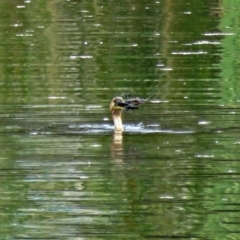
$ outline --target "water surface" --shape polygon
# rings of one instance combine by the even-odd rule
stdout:
[[[0,5],[1,16],[0,73],[0,114],[1,120],[0,149],[1,193],[0,202],[2,219],[0,225],[1,239],[215,239],[239,239],[239,143],[239,110],[238,37],[239,28],[237,19],[239,14],[237,3],[226,1],[159,1],[145,2],[124,1],[120,2],[37,0],[33,1],[3,1]],[[125,131],[122,136],[114,135],[109,106],[111,99],[124,93],[130,93],[132,97],[151,98],[139,110],[123,114]]]

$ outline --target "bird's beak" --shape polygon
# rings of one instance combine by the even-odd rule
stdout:
[[[120,102],[116,102],[115,106],[116,104],[116,106],[124,108],[125,107],[129,105],[128,103],[122,102],[118,101]]]

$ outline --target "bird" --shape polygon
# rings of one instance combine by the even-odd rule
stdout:
[[[131,98],[130,100],[130,94],[128,94],[124,93],[123,95],[122,93],[122,97],[127,100],[124,100],[126,105],[125,107],[125,111],[133,110],[131,111],[133,111],[139,108],[140,106],[141,105],[147,102],[153,95],[152,95],[145,99],[141,99],[137,97],[135,98]]]
[[[123,109],[129,104],[125,103],[125,102],[122,97],[114,97],[110,103],[110,109],[112,116],[112,117],[114,124],[114,131],[118,133],[122,133],[124,129],[123,130],[122,117],[122,113]]]
[[[151,96],[145,99],[141,99],[137,97],[135,98],[129,99],[130,94],[123,94],[122,97],[114,97],[110,103],[110,109],[112,116],[112,117],[114,124],[114,129],[115,133],[122,133],[124,129],[123,127],[122,120],[122,111],[127,112],[130,110],[135,111],[133,110],[137,110],[140,106],[141,105],[148,101]],[[124,98],[125,96],[126,100]]]

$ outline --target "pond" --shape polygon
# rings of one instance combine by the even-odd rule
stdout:
[[[93,1],[28,0],[24,1],[2,1],[0,5],[1,21],[0,67],[1,77],[0,114],[1,118],[0,153],[1,189],[0,203],[2,219],[0,225],[1,239],[195,239],[239,239],[239,201],[240,139],[239,134],[240,104],[239,57],[239,7],[238,1],[186,1],[180,0],[176,3],[172,1]],[[139,109],[123,113],[124,132],[120,136],[115,134],[109,106],[112,98],[124,94],[148,100]]]

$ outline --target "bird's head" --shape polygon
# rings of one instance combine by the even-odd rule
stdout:
[[[121,110],[125,108],[123,107],[125,107],[129,104],[125,103],[125,102],[122,97],[116,97],[114,98],[113,98],[110,104],[110,109],[112,112],[115,111],[123,111]]]

